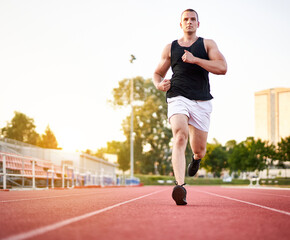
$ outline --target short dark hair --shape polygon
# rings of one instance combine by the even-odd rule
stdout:
[[[182,15],[186,12],[195,12],[197,17],[197,21],[199,21],[198,13],[194,10],[192,9],[187,9],[183,11],[181,15],[181,19],[182,17]]]

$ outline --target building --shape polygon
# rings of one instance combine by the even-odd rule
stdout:
[[[51,187],[57,186],[64,186],[66,181],[68,186],[81,186],[98,185],[103,186],[116,184],[116,172],[117,164],[112,163],[88,154],[80,152],[66,152],[62,150],[40,148],[36,146],[20,142],[16,140],[4,138],[0,138],[0,189],[3,183],[3,188],[6,189],[6,182],[10,183],[12,187],[22,186],[23,187],[28,185],[25,183],[19,184],[18,179],[25,178],[28,180],[34,179],[32,185],[29,183],[34,189],[38,185],[44,186],[45,178],[47,181],[47,188],[49,180],[52,182]],[[37,184],[38,179],[41,184]]]
[[[290,88],[274,88],[261,91],[255,93],[255,139],[261,138],[260,139],[268,141],[276,145],[280,140],[280,139],[285,137],[290,136]]]

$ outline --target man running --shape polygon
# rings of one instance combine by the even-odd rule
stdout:
[[[219,74],[226,74],[227,70],[227,64],[224,57],[213,40],[198,37],[196,33],[199,26],[199,21],[197,12],[192,9],[188,9],[182,12],[180,26],[183,31],[183,37],[167,45],[163,50],[161,59],[154,73],[153,81],[155,86],[158,90],[166,92],[168,107],[168,118],[171,125],[173,136],[172,163],[176,181],[176,185],[173,190],[172,196],[177,205],[186,205],[186,190],[183,186],[185,185],[185,151],[189,136],[191,149],[193,153],[192,160],[187,169],[189,176],[194,176],[198,171],[201,159],[205,156],[208,132],[210,121],[210,114],[212,110],[210,88],[208,73]],[[171,79],[163,79],[171,66],[173,74]]]

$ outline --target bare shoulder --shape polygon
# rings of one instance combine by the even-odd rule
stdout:
[[[170,58],[171,56],[171,45],[173,44],[170,43],[166,45],[163,51],[162,56],[164,58]]]
[[[166,45],[165,48],[170,50],[171,48],[172,43],[170,43]]]
[[[204,44],[206,51],[208,55],[211,60],[225,60],[224,56],[222,54],[219,50],[217,45],[215,41],[211,39],[204,39]]]
[[[161,59],[154,73],[164,78],[167,72],[170,67],[171,61],[170,62],[171,54],[171,43],[169,44],[167,44],[163,50],[162,54]]]
[[[211,39],[204,39],[205,50],[206,49],[208,51],[214,48],[218,49],[217,48],[217,45],[215,41]]]

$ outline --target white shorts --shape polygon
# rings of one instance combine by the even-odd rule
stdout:
[[[171,117],[176,114],[182,114],[186,115],[189,119],[189,124],[195,127],[200,130],[207,132],[209,131],[210,119],[210,115],[212,111],[212,105],[211,100],[203,101],[190,100],[186,98],[181,96],[176,96],[178,97],[167,98],[168,108],[168,115],[169,123]]]

